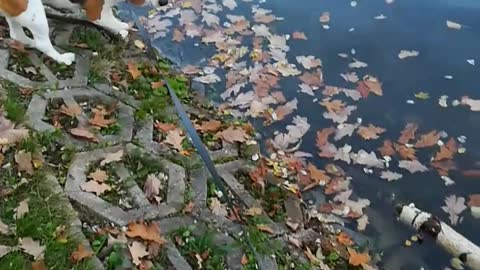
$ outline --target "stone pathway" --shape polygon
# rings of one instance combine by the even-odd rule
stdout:
[[[118,101],[116,117],[121,127],[120,131],[114,135],[103,135],[98,138],[98,144],[93,144],[77,138],[66,132],[59,143],[76,149],[76,153],[68,170],[63,191],[72,203],[80,219],[72,221],[72,229],[77,236],[87,226],[109,224],[123,228],[133,221],[146,220],[158,223],[163,235],[168,235],[182,227],[195,226],[195,234],[202,235],[208,230],[215,230],[214,242],[219,246],[233,246],[226,254],[225,262],[228,269],[242,269],[242,256],[249,251],[234,243],[244,235],[246,227],[226,217],[214,214],[208,207],[208,171],[195,153],[187,158],[166,149],[153,139],[154,122],[150,118],[139,124],[134,119],[134,114],[140,105],[139,101],[123,92],[117,90],[106,84],[88,84],[88,77],[93,53],[80,49],[72,78],[61,78],[43,63],[36,53],[30,53],[29,59],[43,77],[43,81],[33,81],[9,69],[10,54],[8,49],[1,49],[0,54],[0,77],[21,87],[48,89],[34,93],[27,111],[28,124],[37,131],[56,131],[55,127],[45,119],[49,102],[62,102],[70,107],[79,107],[83,103],[100,100],[106,104]],[[151,203],[140,186],[130,178],[135,176],[123,159],[114,163],[114,170],[118,184],[127,187],[121,199],[125,202],[119,204],[102,198],[90,192],[83,191],[80,187],[88,181],[89,170],[110,155],[122,150],[126,157],[136,151],[160,164],[166,177],[164,185],[166,198],[158,204]],[[249,162],[240,158],[237,146],[226,144],[222,149],[210,152],[213,160],[217,161],[216,167],[229,189],[238,195],[236,204],[246,208],[262,207],[236,176],[238,170],[250,170]],[[305,262],[301,250],[292,249],[286,242],[286,225],[279,223],[275,223],[265,214],[258,218],[263,218],[272,230],[271,239],[277,239],[295,255]],[[191,269],[196,267],[189,264],[171,239],[164,247],[170,265],[175,269]],[[295,222],[302,224],[302,210],[297,200],[286,200],[286,210],[293,217],[297,216]],[[264,270],[278,268],[274,257],[256,254],[258,265]],[[65,30],[57,29],[56,42],[58,46],[67,45],[74,27],[69,27]],[[182,211],[190,199],[194,205],[193,210],[186,215]],[[93,258],[94,269],[104,269],[101,259]],[[61,188],[54,176],[49,175],[54,191]],[[75,118],[80,123],[88,121],[88,117],[82,113]],[[312,231],[309,236],[296,235],[299,239],[303,237],[319,238],[319,234]],[[121,269],[133,269],[134,265],[122,265]],[[84,236],[80,236],[84,244],[89,245]]]

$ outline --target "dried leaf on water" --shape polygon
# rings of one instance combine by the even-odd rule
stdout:
[[[415,57],[419,55],[419,52],[414,50],[401,50],[398,55],[399,60],[400,59],[403,59],[411,57]]]
[[[362,126],[358,128],[357,132],[363,139],[368,140],[374,139],[378,139],[380,134],[384,133],[386,130],[386,129],[374,126],[375,125],[369,124],[369,126],[368,127]]]
[[[457,225],[461,220],[459,216],[463,211],[467,209],[467,207],[465,204],[465,198],[463,197],[458,197],[455,195],[451,195],[445,198],[445,202],[446,206],[442,206],[442,210],[448,214],[449,214],[450,223],[453,225]]]
[[[413,161],[407,160],[400,160],[398,166],[407,170],[411,173],[422,172],[424,172],[428,171],[428,168],[422,164],[417,160],[411,160]]]
[[[415,123],[407,123],[407,124],[402,132],[400,137],[398,140],[398,142],[402,144],[406,144],[410,142],[409,141],[414,139],[415,137],[416,132],[418,128],[418,125]]]
[[[458,23],[448,20],[446,22],[447,27],[451,29],[459,30],[462,29],[462,25]]]
[[[430,147],[436,145],[441,136],[441,134],[435,130],[432,131],[422,136],[421,137],[415,144],[416,149],[417,148],[421,148]]]

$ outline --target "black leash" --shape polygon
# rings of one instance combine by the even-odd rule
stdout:
[[[227,201],[227,203],[236,216],[237,214],[232,201],[220,175],[218,173],[212,160],[201,139],[193,126],[191,121],[187,115],[181,103],[176,94],[167,81],[168,80],[164,80],[164,83],[171,97],[172,101],[183,124],[190,138],[193,145],[194,145],[208,170],[212,176],[211,180],[215,185],[224,195]],[[242,232],[245,236],[246,241],[250,249],[256,258],[260,258],[249,238],[249,233],[246,229]],[[262,270],[262,266],[257,262],[258,269]],[[235,197],[239,198],[237,194],[230,190]]]

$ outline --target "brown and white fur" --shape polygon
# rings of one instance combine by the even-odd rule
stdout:
[[[10,37],[20,42],[29,47],[34,47],[58,62],[69,65],[76,59],[74,53],[59,53],[52,45],[49,34],[49,27],[45,11],[44,4],[57,8],[70,10],[74,12],[83,9],[89,21],[125,38],[128,34],[129,24],[121,21],[114,16],[113,8],[120,0],[42,0],[25,0],[0,0],[0,11],[6,18],[9,25],[10,33]],[[32,33],[33,39],[28,37],[23,31],[23,27],[27,28]],[[133,3],[138,4],[143,4],[144,0],[129,0]],[[156,3],[152,0],[147,0],[151,5]]]

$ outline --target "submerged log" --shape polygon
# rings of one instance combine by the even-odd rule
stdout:
[[[471,269],[480,270],[480,248],[469,240],[457,232],[448,225],[429,213],[421,211],[412,204],[404,206],[397,206],[397,212],[400,221],[406,225],[411,227],[416,230],[425,234],[429,235],[434,238],[437,244],[450,254],[464,263],[464,265]]]

